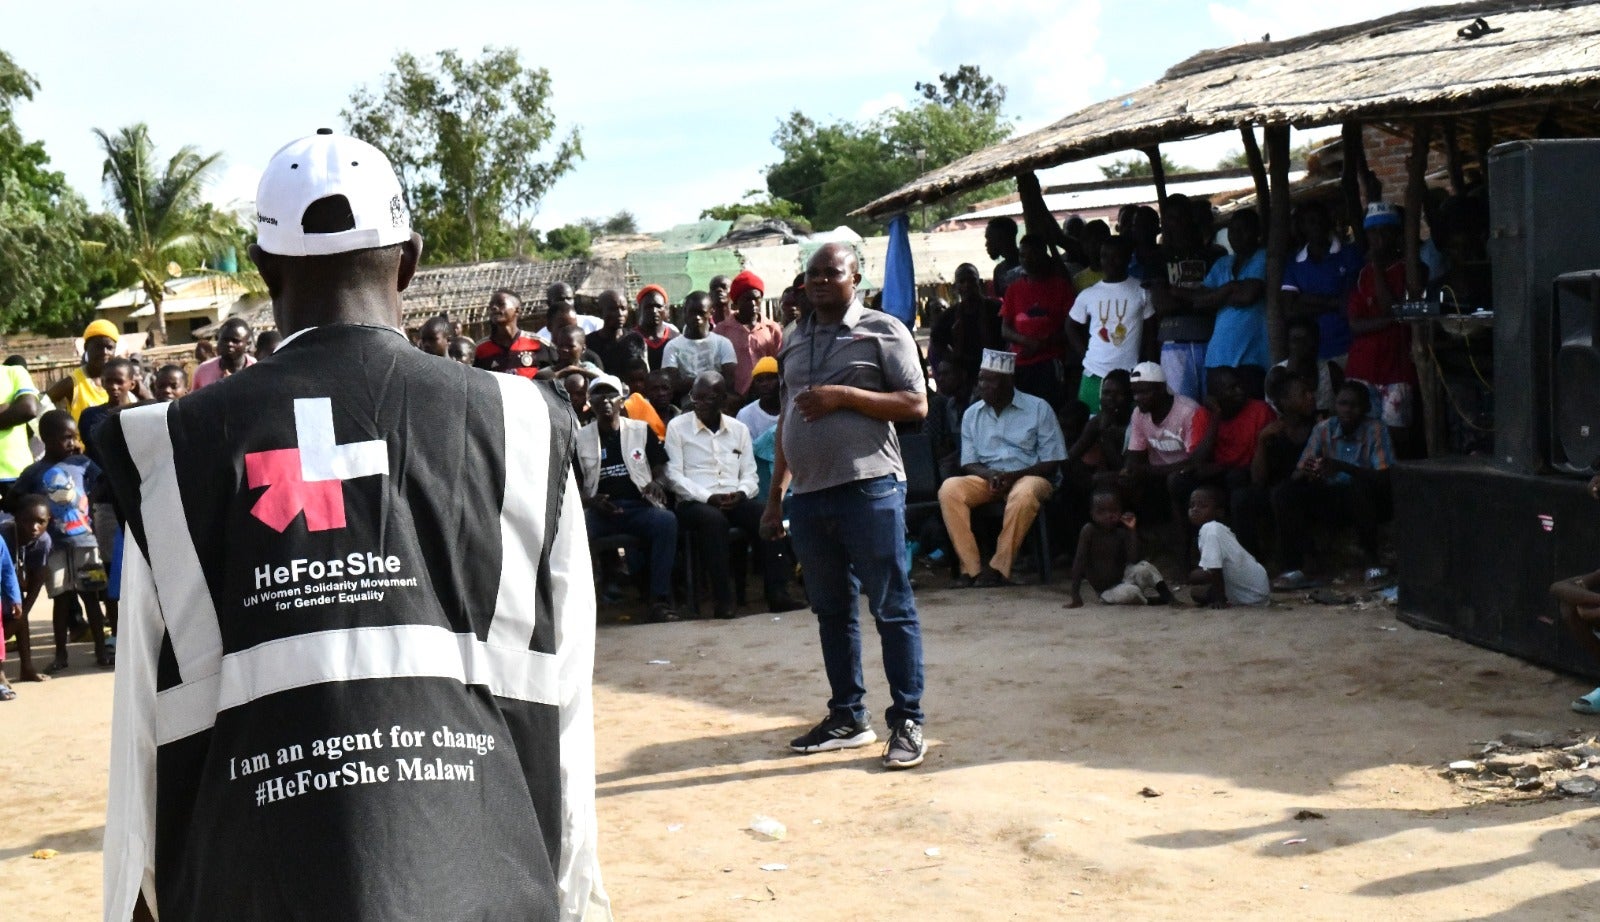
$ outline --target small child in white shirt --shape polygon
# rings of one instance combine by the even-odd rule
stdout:
[[[1219,520],[1223,499],[1221,491],[1214,486],[1204,485],[1195,489],[1190,498],[1188,512],[1191,523],[1199,529],[1199,567],[1190,576],[1191,594],[1197,605],[1223,609],[1232,605],[1250,606],[1266,604],[1270,598],[1270,582],[1265,569],[1240,543],[1232,530]]]

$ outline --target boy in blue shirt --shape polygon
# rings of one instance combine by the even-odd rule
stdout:
[[[23,471],[15,483],[16,495],[40,494],[46,497],[50,511],[49,533],[52,545],[47,568],[47,587],[54,602],[53,615],[55,657],[46,671],[53,673],[67,668],[67,641],[70,630],[80,613],[80,601],[86,611],[97,665],[108,668],[114,664],[106,643],[99,593],[107,587],[107,577],[92,528],[88,495],[99,478],[99,468],[83,454],[76,423],[66,411],[53,410],[40,417],[40,435],[45,447],[44,457]]]

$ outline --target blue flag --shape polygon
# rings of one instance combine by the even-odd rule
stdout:
[[[888,229],[888,244],[885,264],[882,294],[882,309],[901,320],[908,328],[913,328],[917,310],[917,302],[914,267],[911,252],[909,222],[908,215],[899,214],[890,221]]]

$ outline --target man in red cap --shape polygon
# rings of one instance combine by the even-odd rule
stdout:
[[[757,312],[764,295],[765,283],[750,270],[740,272],[732,281],[730,291],[734,310],[727,319],[716,325],[713,331],[725,337],[733,344],[736,361],[733,385],[740,395],[748,393],[753,367],[759,359],[769,356],[776,358],[783,340],[782,327]]]
[[[677,336],[680,331],[668,321],[669,300],[665,289],[658,285],[652,284],[643,287],[636,297],[638,312],[638,324],[633,332],[642,343],[644,350],[633,349],[637,352],[642,352],[652,370],[660,368],[664,349],[668,341]]]

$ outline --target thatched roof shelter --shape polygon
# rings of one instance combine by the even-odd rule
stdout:
[[[860,209],[857,214],[879,217],[1029,171],[1105,154],[1252,126],[1285,125],[1303,128],[1352,122],[1382,123],[1480,114],[1491,123],[1477,129],[1496,138],[1538,136],[1556,131],[1565,136],[1600,135],[1600,4],[1590,0],[1552,0],[1548,2],[1480,1],[1424,8],[1276,42],[1253,43],[1203,52],[1173,67],[1156,83],[1078,111],[1047,127],[994,145],[929,173]],[[1473,27],[1476,19],[1487,20],[1488,32]]]

